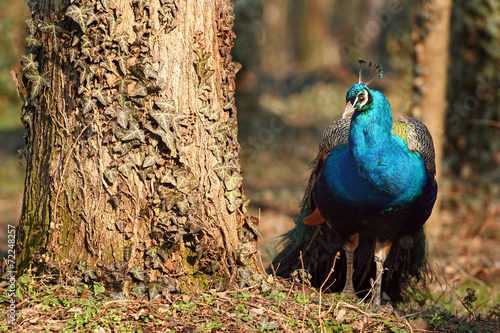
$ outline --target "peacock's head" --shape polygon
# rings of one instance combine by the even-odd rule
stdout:
[[[349,90],[346,95],[346,106],[342,116],[343,119],[351,115],[357,111],[362,112],[367,110],[371,107],[373,100],[373,95],[370,89],[364,84],[354,84]]]

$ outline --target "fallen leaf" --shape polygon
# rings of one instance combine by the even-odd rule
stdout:
[[[170,260],[171,259],[168,259],[164,261],[164,265],[168,270],[172,272],[176,272],[179,262]]]
[[[343,307],[342,309],[340,309],[335,319],[335,321],[340,322],[338,323],[342,322],[343,319],[346,313],[346,311]]]

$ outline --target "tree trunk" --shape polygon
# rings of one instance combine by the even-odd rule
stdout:
[[[451,21],[451,50],[450,83],[448,87],[448,96],[450,103],[448,111],[446,132],[447,140],[445,149],[451,174],[469,182],[485,182],[485,187],[493,189],[496,184],[500,185],[500,175],[498,167],[500,163],[500,140],[498,140],[500,132],[500,114],[498,106],[500,105],[500,48],[498,42],[500,38],[500,3],[483,0],[471,2],[462,0],[453,1],[453,17]],[[481,213],[486,213],[487,209],[474,214],[477,220],[488,219]],[[494,198],[499,196],[493,190],[490,196]]]
[[[295,50],[295,60],[303,67],[307,69],[328,68],[334,68],[339,66],[341,61],[341,55],[337,39],[332,35],[331,20],[336,1],[326,0],[310,0],[306,1],[298,0],[294,0],[289,5],[292,12],[288,28],[288,33],[293,36],[291,42]]]
[[[447,106],[446,93],[448,65],[451,0],[440,0],[436,1],[425,1],[415,9],[416,17],[414,24],[413,35],[415,42],[414,60],[415,76],[413,83],[414,95],[414,106],[412,112],[415,117],[420,119],[428,128],[433,138],[435,150],[435,156],[437,173],[436,177],[439,181],[442,169],[444,132],[445,126],[445,113]],[[438,220],[434,217],[439,216],[440,203],[439,196],[433,211],[433,223],[429,224],[432,232],[439,233],[440,227]]]
[[[196,281],[207,283],[203,276],[235,277],[239,263],[254,266],[253,251],[254,232],[246,215],[238,153],[236,110],[234,103],[234,77],[238,67],[231,56],[234,35],[232,31],[233,14],[230,0],[90,1],[66,1],[42,0],[30,3],[32,16],[28,21],[29,32],[27,53],[22,59],[23,80],[27,94],[23,117],[27,132],[27,174],[24,203],[19,229],[20,257],[18,271],[27,268],[34,255],[39,264],[48,260],[59,265],[69,264],[80,269],[99,267],[137,281],[155,283],[166,277],[181,277],[187,289]]]

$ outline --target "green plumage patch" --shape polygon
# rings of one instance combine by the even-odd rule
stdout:
[[[407,145],[408,143],[407,137],[408,131],[408,126],[406,123],[402,122],[395,122],[393,125],[392,130],[392,134],[396,135],[400,137],[404,140]]]

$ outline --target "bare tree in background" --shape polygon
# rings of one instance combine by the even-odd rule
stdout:
[[[470,1],[458,0],[453,2],[453,8],[451,25],[450,70],[450,82],[448,86],[448,97],[450,101],[447,117],[447,126],[446,131],[447,139],[446,154],[452,161],[450,165],[453,174],[471,180],[484,182],[489,188],[498,190],[500,182],[499,156],[500,146],[500,114],[498,106],[500,102],[500,47],[498,41],[500,37],[500,7],[499,3],[485,0],[476,0]],[[500,197],[494,191],[490,195],[494,198]]]
[[[450,16],[452,0],[438,0],[436,1],[424,1],[415,7],[415,19],[412,33],[415,41],[414,56],[414,71],[415,77],[413,83],[414,95],[414,106],[412,111],[413,115],[419,118],[428,128],[434,140],[437,175],[436,176],[439,181],[442,169],[445,120],[445,114],[447,106],[446,98],[448,71]],[[440,229],[439,223],[430,223],[430,229],[438,233]],[[439,199],[433,211],[433,216],[439,216]]]

